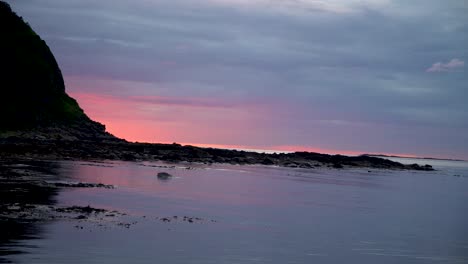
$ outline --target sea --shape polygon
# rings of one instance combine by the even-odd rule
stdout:
[[[185,163],[171,164],[155,162],[115,162],[45,161],[38,166],[48,166],[59,181],[113,184],[115,189],[93,188],[64,188],[49,197],[50,203],[56,206],[89,206],[123,213],[115,217],[89,220],[67,218],[26,223],[14,239],[0,240],[1,262],[10,263],[185,263],[189,264],[256,263],[357,263],[361,264],[394,263],[468,263],[468,162],[439,160],[390,158],[403,163],[432,164],[436,171],[379,170],[375,169],[333,169],[327,168],[307,169],[266,166],[246,166],[222,164],[197,164]],[[159,172],[169,172],[173,177],[164,181],[156,177]]]

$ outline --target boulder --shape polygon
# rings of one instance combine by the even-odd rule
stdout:
[[[157,175],[158,179],[162,180],[166,180],[173,177],[172,175],[166,172],[159,172]]]

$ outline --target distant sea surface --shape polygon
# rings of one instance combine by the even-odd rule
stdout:
[[[395,159],[405,163],[432,164],[437,171],[429,172],[398,171],[365,169],[338,170],[325,168],[312,170],[257,166],[177,164],[173,169],[160,167],[175,164],[118,162],[99,163],[63,161],[55,163],[55,170],[59,179],[72,182],[81,181],[116,185],[117,189],[63,189],[53,199],[58,206],[80,205],[115,210],[128,213],[122,221],[132,223],[129,228],[113,224],[75,220],[57,220],[32,224],[34,232],[28,239],[21,238],[8,244],[8,250],[18,253],[6,256],[6,260],[15,263],[208,263],[360,263],[468,263],[468,162],[455,161]],[[176,177],[165,181],[157,180],[157,172],[168,172]],[[192,223],[180,219],[185,216],[203,219]],[[178,220],[163,222],[160,218],[178,216]]]

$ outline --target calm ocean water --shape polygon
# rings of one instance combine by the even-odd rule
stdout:
[[[114,162],[103,164],[84,162],[57,162],[55,171],[62,180],[92,182],[117,185],[117,189],[65,189],[52,198],[60,206],[75,205],[99,207],[124,212],[129,215],[119,220],[134,223],[128,228],[110,223],[100,226],[100,222],[80,222],[76,220],[61,220],[35,224],[28,239],[19,239],[8,248],[22,253],[7,256],[7,260],[18,263],[279,263],[468,263],[468,162],[416,160],[402,160],[406,163],[432,163],[438,171],[424,172],[374,170],[293,169],[257,166],[213,165],[196,165],[194,169],[154,167],[155,163],[136,163]],[[200,217],[202,221],[191,223],[184,221],[163,222],[157,219],[174,216]],[[166,181],[157,180],[156,174],[163,171],[176,176]],[[74,227],[79,224],[83,229]]]

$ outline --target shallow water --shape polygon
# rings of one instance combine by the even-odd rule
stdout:
[[[64,180],[102,183],[117,185],[117,189],[65,189],[55,196],[58,205],[82,205],[117,210],[129,214],[121,221],[133,224],[128,228],[113,224],[60,220],[35,225],[35,235],[16,241],[9,249],[23,252],[7,256],[7,260],[17,263],[402,263],[468,263],[468,163],[437,165],[435,172],[422,172],[371,170],[293,169],[257,166],[213,165],[181,165],[177,168],[155,168],[156,163],[136,163],[114,162],[105,163],[73,162],[57,162],[56,173]],[[165,181],[157,180],[156,173],[165,171],[173,174],[175,178]],[[183,216],[198,217],[202,220],[191,223],[181,220]],[[159,218],[179,216],[178,220],[163,223]],[[195,167],[189,171],[184,166]]]

